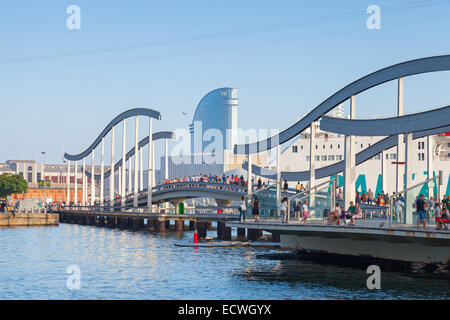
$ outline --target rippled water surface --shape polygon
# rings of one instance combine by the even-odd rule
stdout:
[[[138,232],[76,225],[62,224],[56,227],[0,229],[0,299],[396,299],[401,298],[424,299],[448,299],[450,283],[448,276],[425,273],[393,272],[382,271],[381,290],[371,291],[366,288],[367,275],[365,270],[367,266],[355,267],[332,265],[307,260],[293,259],[282,251],[265,248],[203,248],[175,247],[174,243],[192,241],[192,232],[161,234],[143,231]],[[81,290],[70,291],[67,287],[67,268],[72,265],[79,265],[81,272]]]

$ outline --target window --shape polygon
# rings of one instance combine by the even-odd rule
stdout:
[[[331,149],[333,149],[333,145],[331,143],[330,148]]]
[[[318,145],[315,145],[315,148],[318,149]]]
[[[41,179],[41,174],[39,171],[37,174],[37,181],[40,181]]]
[[[28,172],[27,182],[31,183],[32,181],[32,172]]]
[[[339,145],[338,143],[337,148],[340,149],[340,144]]]
[[[418,149],[421,150],[425,149],[425,146],[423,140],[422,142],[418,142]]]
[[[325,147],[327,146],[323,145],[323,149],[325,149]]]
[[[301,145],[301,150],[303,150],[303,145]]]
[[[322,161],[327,161],[327,156],[326,155],[322,155],[321,158]]]
[[[425,156],[424,155],[426,154],[422,153],[419,153],[418,156],[418,160],[420,161],[424,161],[425,160]]]
[[[340,161],[343,160],[343,156],[341,155],[336,155],[336,160]]]
[[[390,159],[392,160],[396,160],[396,154],[390,154]]]
[[[363,148],[363,144],[361,144],[361,148]]]
[[[389,154],[386,153],[385,156],[386,156],[386,160],[389,160]]]
[[[335,160],[335,156],[333,155],[329,155],[328,157],[328,161],[334,161]]]
[[[30,165],[28,168],[28,171],[32,171],[32,167]]]
[[[320,156],[315,156],[315,161],[320,161]]]
[[[295,153],[299,152],[298,151],[298,146],[293,146],[292,148],[292,152]]]

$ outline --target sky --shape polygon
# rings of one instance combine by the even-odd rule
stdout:
[[[33,159],[41,162],[41,151],[47,152],[47,162],[61,163],[63,151],[74,154],[84,151],[115,116],[131,107],[148,107],[162,112],[162,120],[154,122],[154,131],[187,128],[200,99],[211,90],[222,87],[233,87],[239,89],[239,128],[285,129],[338,90],[362,76],[393,64],[413,59],[450,53],[450,0],[394,0],[299,1],[233,0],[151,1],[62,0],[46,1],[0,0],[0,82],[2,90],[0,96],[0,120],[1,136],[0,163],[10,159]],[[443,72],[405,78],[405,113],[411,113],[448,105],[450,100],[450,72]],[[390,82],[356,96],[357,118],[393,116],[396,112],[396,82]],[[370,15],[366,11],[370,5],[377,5],[381,11],[381,29],[369,30],[366,22]],[[81,12],[80,29],[68,30],[66,22],[70,15],[66,11],[70,5],[77,5]],[[132,146],[133,134],[129,134],[128,149]],[[145,135],[145,126],[141,125],[141,138]],[[130,121],[130,133],[135,121]]]

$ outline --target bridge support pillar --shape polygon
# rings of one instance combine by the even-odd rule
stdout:
[[[175,230],[179,232],[182,231],[184,231],[184,220],[175,220]]]
[[[351,201],[355,204],[355,184],[356,180],[355,171],[356,164],[355,159],[356,152],[355,151],[355,136],[345,136],[345,141],[344,164],[344,209],[347,211]],[[350,100],[350,119],[355,119],[355,96],[352,96]],[[311,203],[310,206],[314,206]]]
[[[96,217],[89,215],[86,216],[87,224],[90,225],[95,225],[95,218]]]
[[[119,222],[119,227],[122,229],[126,229],[128,226],[128,218],[118,218]]]
[[[145,227],[147,230],[151,231],[155,231],[157,227],[156,226],[156,220],[154,219],[147,219],[147,223]]]
[[[242,239],[246,238],[246,229],[244,228],[239,228],[238,227],[237,232],[238,239]]]
[[[102,224],[100,219],[103,217],[99,217],[95,216],[94,219],[94,225],[98,227],[102,226],[100,225]]]
[[[110,228],[116,228],[118,224],[118,218],[116,217],[108,217],[107,220],[107,226]]]
[[[278,234],[272,233],[272,242],[280,242],[280,234]]]
[[[138,230],[143,228],[144,224],[144,219],[140,218],[134,218],[133,217],[131,226],[133,230]]]
[[[78,218],[78,223],[81,225],[87,225],[88,223],[88,217],[84,215],[79,215]]]
[[[189,230],[194,231],[197,229],[197,225],[196,221],[189,221]]]
[[[221,234],[221,240],[231,241],[230,240],[232,239],[231,232],[231,228],[229,227],[224,226]]]
[[[217,222],[217,237],[218,239],[222,239],[222,235],[224,230],[225,224],[224,222],[219,222],[221,221]]]
[[[157,231],[163,233],[166,231],[166,221],[162,220],[157,220],[156,223],[157,227]]]
[[[248,229],[247,232],[247,237],[249,241],[255,241],[262,237],[262,230],[254,229]]]
[[[166,220],[165,223],[165,228],[166,230],[170,230],[170,226],[171,226],[170,220]]]
[[[197,229],[199,238],[205,238],[207,237],[207,233],[206,222],[197,222]]]
[[[405,150],[405,190],[413,186],[412,173],[413,175],[413,168],[417,165],[414,161],[413,137],[411,132],[405,135],[406,139]],[[405,199],[405,216],[407,224],[413,224],[413,218],[412,211],[413,205],[415,198],[410,192],[406,192]]]

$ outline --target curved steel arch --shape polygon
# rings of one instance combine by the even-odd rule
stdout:
[[[109,123],[93,143],[86,150],[79,154],[73,155],[65,153],[64,156],[65,159],[71,161],[77,161],[82,159],[88,156],[98,145],[104,137],[108,134],[112,127],[119,123],[125,119],[135,116],[147,116],[161,121],[161,116],[160,112],[151,109],[145,108],[134,108],[136,109],[131,109],[124,112],[120,114]]]
[[[389,118],[365,120],[355,120],[331,117],[326,116],[322,117],[320,124],[320,129],[327,132],[356,136],[377,136],[396,135],[433,129],[446,126],[450,123],[450,106],[424,112]]]
[[[296,123],[279,134],[265,140],[250,144],[235,145],[234,150],[234,154],[244,154],[262,152],[273,148],[290,140],[302,132],[313,123],[337,106],[352,96],[379,85],[399,78],[418,74],[450,70],[450,55],[443,55],[418,59],[396,64],[379,70],[363,77],[346,86],[328,98]]]
[[[162,132],[153,133],[152,136],[153,141],[164,139],[175,139],[176,137],[174,132],[166,131],[160,131]],[[138,149],[140,149],[147,145],[149,142],[149,136],[148,136],[144,138],[138,143]],[[126,161],[130,158],[135,154],[135,147],[133,147],[126,155]],[[120,159],[114,166],[114,172],[118,170],[118,169],[122,164],[122,159]],[[104,178],[108,178],[109,177],[111,173],[111,169],[104,173]],[[85,173],[88,178],[92,178],[91,172],[86,169]],[[96,174],[95,176],[94,174],[94,179],[100,179],[100,175]]]
[[[397,135],[392,135],[381,140],[356,154],[355,165],[359,165],[370,159],[385,150],[387,150],[397,145]],[[334,164],[324,167],[316,169],[315,174],[315,178],[318,179],[324,178],[344,171],[344,161],[341,161]],[[281,177],[283,180],[292,181],[306,181],[310,179],[310,173],[308,169],[307,171],[291,172],[282,172]],[[448,132],[450,132],[450,125],[446,126],[412,133],[413,140],[425,137],[429,135],[433,135]],[[258,174],[263,172],[262,168],[252,164],[252,172],[265,178],[276,180],[276,173]],[[246,171],[248,168],[248,162],[242,166]]]

